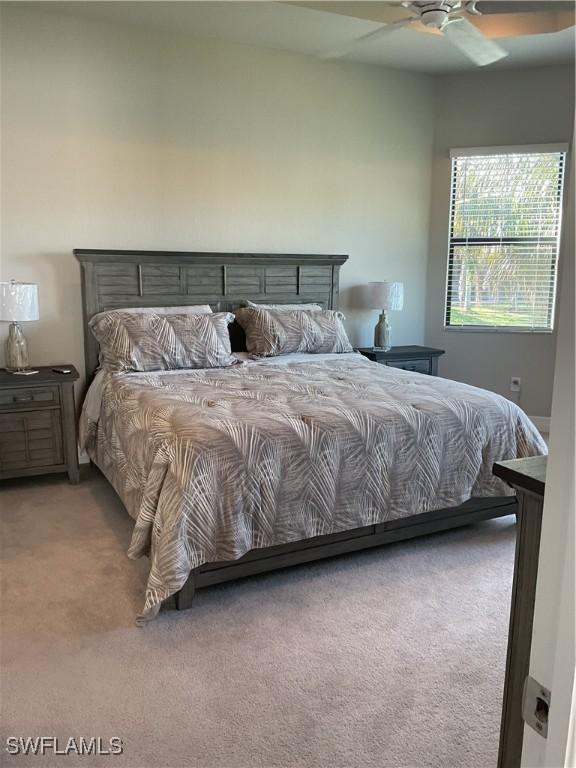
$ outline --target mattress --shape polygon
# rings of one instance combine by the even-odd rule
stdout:
[[[547,453],[546,445],[530,420],[517,405],[497,394],[458,382],[383,366],[356,354],[326,355],[297,354],[254,361],[240,354],[237,366],[219,369],[119,374],[99,373],[86,396],[81,421],[82,441],[89,455],[112,484],[135,522],[129,557],[150,557],[150,570],[141,620],[153,618],[163,601],[183,586],[191,570],[207,562],[238,559],[249,551],[459,505],[470,498],[511,495],[511,489],[491,472],[494,461]]]

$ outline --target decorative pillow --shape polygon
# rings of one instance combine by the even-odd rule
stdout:
[[[236,310],[236,320],[243,328],[246,334],[247,352],[263,356],[272,356],[297,352],[320,353],[344,353],[353,351],[342,322],[344,315],[340,312],[330,310],[306,311],[265,310],[260,308],[247,307]]]
[[[254,303],[249,300],[245,300],[244,306],[259,309],[287,311],[292,311],[296,310],[301,311],[322,311],[323,309],[321,305],[316,303],[300,304],[295,303],[293,304],[262,304]]]
[[[235,316],[230,313],[180,314],[133,313],[113,311],[96,315],[90,320],[90,327],[100,346],[102,365],[110,370],[121,371],[147,371],[192,368],[212,368],[232,365],[235,361],[231,354],[228,326]]]

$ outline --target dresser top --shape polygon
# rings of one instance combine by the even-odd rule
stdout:
[[[58,365],[33,367],[33,370],[38,370],[38,374],[22,375],[9,372],[4,369],[0,369],[0,387],[23,387],[50,384],[58,384],[77,380],[79,375],[75,367],[70,364],[60,364]],[[53,369],[59,367],[67,368],[71,369],[71,373],[65,374],[54,372]]]
[[[535,456],[524,458],[508,460],[496,462],[493,466],[493,473],[513,486],[531,491],[539,495],[544,495],[546,482],[547,456]]]

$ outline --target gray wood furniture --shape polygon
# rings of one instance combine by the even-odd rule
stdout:
[[[338,304],[339,282],[339,267],[347,261],[347,256],[272,254],[164,252],[156,251],[112,251],[75,249],[74,253],[81,264],[86,374],[88,382],[98,366],[98,345],[88,326],[88,322],[93,315],[104,310],[126,307],[174,306],[209,303],[214,311],[234,311],[245,299],[265,303],[318,303],[325,308],[336,308]],[[231,329],[233,347],[242,348],[244,334],[235,323]]]
[[[69,365],[71,372],[67,374],[56,373],[49,367],[40,367],[38,373],[28,376],[15,375],[0,369],[0,479],[61,472],[67,472],[71,483],[78,483],[79,477],[73,383],[78,379],[78,373],[74,367]]]
[[[389,522],[359,528],[339,533],[320,536],[285,545],[280,545],[250,552],[238,560],[208,563],[192,571],[185,587],[176,594],[176,607],[180,610],[189,609],[196,589],[274,570],[412,538],[515,513],[517,505],[514,497],[473,499],[455,508],[432,511]]]
[[[371,347],[356,349],[363,355],[371,360],[388,366],[431,375],[438,376],[438,358],[444,354],[444,350],[416,345],[396,346],[387,351],[383,349]]]
[[[303,303],[316,302],[327,308],[338,308],[339,270],[349,257],[324,255],[205,253],[76,249],[74,253],[81,264],[82,294],[87,382],[91,380],[98,363],[98,346],[88,326],[92,315],[107,309],[142,306],[169,306],[209,303],[214,311],[233,310],[246,300],[265,303]],[[481,520],[515,513],[517,505],[514,497],[485,499],[473,499],[455,508],[438,510],[398,520],[304,540],[290,544],[254,550],[235,561],[207,563],[192,571],[186,584],[175,597],[178,610],[190,607],[195,589],[251,575],[451,528]],[[242,350],[242,336],[231,326],[233,349]]]
[[[547,461],[546,455],[495,463],[493,473],[507,482],[516,490],[518,501],[518,524],[509,631],[498,763],[498,768],[519,768],[521,763],[524,728],[522,704],[524,686],[529,670],[540,541]]]

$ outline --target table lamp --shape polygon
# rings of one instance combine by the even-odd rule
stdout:
[[[30,283],[20,283],[13,280],[9,282],[0,282],[0,321],[10,322],[8,337],[6,341],[6,370],[14,374],[27,375],[38,373],[38,371],[30,369],[27,345],[20,323],[38,320],[38,288],[36,284]]]
[[[380,309],[381,313],[375,327],[374,338],[374,347],[380,349],[389,350],[391,347],[391,326],[388,319],[387,312],[392,310],[397,311],[402,310],[403,306],[403,283],[399,282],[384,282],[372,282],[368,283],[368,306],[372,309]]]

